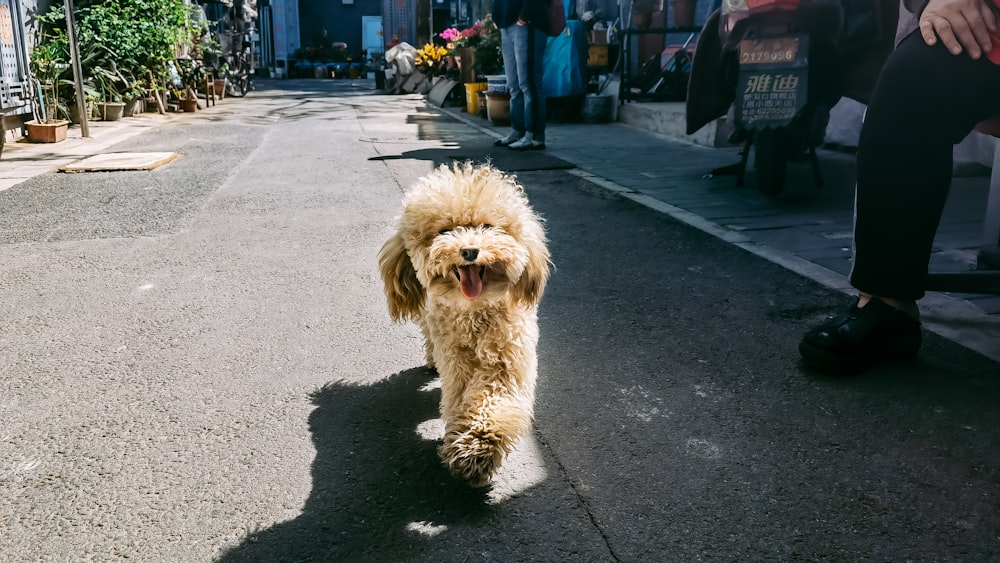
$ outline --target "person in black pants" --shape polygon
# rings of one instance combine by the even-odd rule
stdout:
[[[998,31],[998,0],[929,0],[921,13],[919,30],[906,37],[889,57],[880,74],[862,126],[857,155],[858,174],[855,199],[854,260],[849,281],[860,292],[855,306],[806,333],[800,344],[800,354],[807,364],[828,372],[853,373],[883,362],[911,359],[923,343],[916,301],[923,297],[933,241],[951,183],[953,146],[971,132],[977,123],[1000,112],[1000,35]]]

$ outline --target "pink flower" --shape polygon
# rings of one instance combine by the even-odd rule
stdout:
[[[465,39],[479,35],[483,27],[482,22],[478,22],[470,28],[463,29],[460,33],[461,38]]]
[[[443,40],[448,41],[452,41],[456,40],[459,36],[459,31],[455,28],[449,28],[444,30],[438,34]]]

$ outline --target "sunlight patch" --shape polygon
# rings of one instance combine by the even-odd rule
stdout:
[[[442,384],[441,378],[439,377],[429,382],[418,390],[424,392],[429,392],[441,388]]]
[[[447,530],[449,528],[445,525],[434,525],[433,523],[424,521],[418,521],[407,524],[406,529],[411,532],[415,532],[427,537],[434,537]]]
[[[445,426],[443,419],[435,418],[420,423],[416,428],[416,432],[422,439],[429,440],[438,440],[443,439]]]
[[[547,476],[541,448],[533,435],[529,435],[520,439],[499,470],[494,480],[493,486],[488,494],[489,504],[498,504],[530,488],[543,482]]]

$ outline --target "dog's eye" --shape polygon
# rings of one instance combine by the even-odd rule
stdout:
[[[452,229],[441,229],[438,234],[441,235],[447,234],[452,232]]]
[[[483,224],[482,227],[484,229],[491,229],[494,227],[490,224]]]

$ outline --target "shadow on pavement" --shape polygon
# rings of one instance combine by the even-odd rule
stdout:
[[[431,161],[438,165],[445,163],[470,160],[477,163],[490,163],[497,168],[510,173],[531,171],[572,169],[576,166],[567,161],[548,154],[544,151],[526,151],[520,152],[502,148],[493,147],[491,138],[488,144],[463,142],[461,146],[410,150],[397,155],[382,155],[370,158],[369,160],[378,161],[410,159]]]
[[[851,379],[819,375],[799,365],[798,342],[804,332],[844,306],[850,299],[756,256],[622,198],[601,199],[569,181],[559,184],[530,177],[524,179],[534,208],[545,218],[556,267],[540,311],[538,423],[554,456],[587,486],[585,498],[621,561],[731,561],[996,560],[1000,486],[1000,364],[931,333],[916,361],[883,366]]]
[[[436,455],[437,440],[422,439],[415,430],[420,423],[438,417],[439,390],[426,390],[436,373],[424,368],[415,368],[398,373],[370,387],[341,382],[330,383],[312,396],[316,408],[308,421],[317,452],[312,468],[313,488],[300,516],[251,536],[218,559],[225,562],[330,560],[351,561],[404,560],[422,552],[434,535],[444,532],[450,522],[474,523],[493,511],[482,491],[472,491],[450,477]]]

